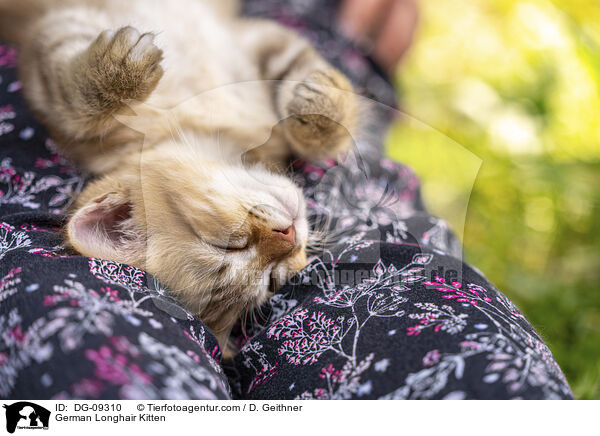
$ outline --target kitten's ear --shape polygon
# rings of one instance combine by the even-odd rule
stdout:
[[[133,216],[132,206],[127,194],[122,191],[110,191],[95,197],[77,209],[70,219],[67,225],[67,234],[69,242],[79,253],[89,257],[94,257],[139,265],[145,258],[146,241],[143,226],[136,222]]]

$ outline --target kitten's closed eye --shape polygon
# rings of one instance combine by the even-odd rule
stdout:
[[[249,248],[250,246],[249,242],[249,238],[245,238],[238,240],[232,240],[224,242],[222,241],[213,242],[212,245],[217,248],[226,252],[232,252],[245,250]]]

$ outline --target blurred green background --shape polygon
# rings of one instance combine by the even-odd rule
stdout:
[[[547,342],[566,375],[578,399],[600,399],[600,2],[593,0],[520,1],[512,0],[420,0],[421,20],[413,45],[396,76],[403,112],[410,116],[401,118],[391,130],[387,142],[389,156],[412,166],[422,178],[425,203],[433,213],[448,220],[463,240],[466,257],[519,306]]]

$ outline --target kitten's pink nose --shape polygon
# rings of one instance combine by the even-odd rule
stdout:
[[[273,233],[284,240],[292,244],[295,244],[295,230],[293,226],[289,226],[289,227],[283,230],[273,230]]]

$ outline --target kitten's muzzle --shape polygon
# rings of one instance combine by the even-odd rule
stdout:
[[[278,230],[274,229],[273,232],[274,236],[282,238],[285,241],[289,242],[293,245],[295,245],[295,230],[293,226],[289,226],[289,227],[283,230]]]
[[[259,252],[267,262],[278,261],[290,255],[296,248],[296,233],[293,225],[282,230],[278,229],[272,229],[262,236],[259,243]]]

